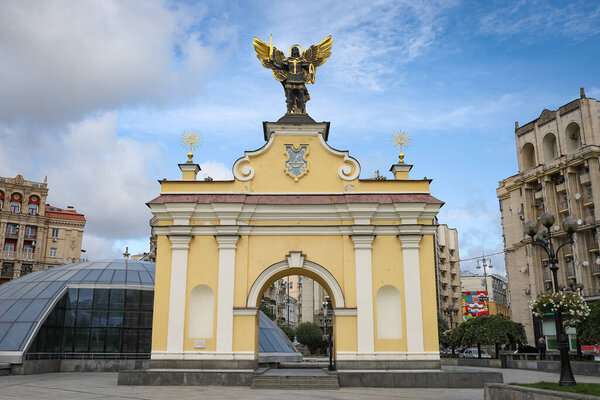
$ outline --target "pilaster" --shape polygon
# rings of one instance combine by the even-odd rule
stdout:
[[[237,235],[215,235],[219,249],[217,308],[217,334],[216,349],[217,353],[231,353],[233,342],[233,316],[234,294],[235,272],[235,260],[236,246],[239,236]]]
[[[354,243],[356,277],[357,329],[358,353],[368,353],[372,354],[374,351],[374,327],[373,304],[372,275],[372,243],[375,237],[374,235],[360,234],[362,235],[352,235],[351,237]]]
[[[183,236],[170,235],[169,239],[171,243],[172,258],[171,263],[170,293],[169,308],[168,332],[167,337],[167,352],[183,353],[185,317],[186,293],[186,287],[188,263],[188,257],[189,243],[192,237],[188,235]]]
[[[422,235],[418,234],[407,234],[398,236],[402,246],[404,277],[404,293],[406,316],[407,352],[410,358],[410,353],[422,354],[424,351],[422,305],[421,298],[421,288],[420,265],[419,252]]]

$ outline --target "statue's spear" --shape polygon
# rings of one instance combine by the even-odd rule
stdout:
[[[269,58],[272,58],[273,56],[273,50],[272,37],[272,33],[270,36],[269,56]]]

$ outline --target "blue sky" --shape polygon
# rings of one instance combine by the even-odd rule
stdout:
[[[0,153],[2,177],[22,174],[28,179],[41,181],[48,174],[50,203],[57,206],[73,205],[88,217],[84,245],[90,258],[109,257],[122,253],[125,245],[135,252],[147,251],[150,215],[144,203],[159,193],[158,179],[179,177],[178,162],[185,161],[185,151],[179,147],[179,136],[189,128],[200,132],[204,141],[195,158],[214,179],[231,177],[231,165],[244,152],[263,145],[261,122],[276,120],[286,111],[282,87],[256,59],[252,44],[254,35],[266,41],[272,33],[274,45],[283,50],[295,43],[307,47],[333,34],[333,56],[318,70],[307,111],[317,121],[331,121],[330,145],[347,150],[362,163],[362,177],[371,177],[377,169],[385,173],[398,157],[389,139],[395,130],[408,131],[413,139],[405,161],[415,165],[410,176],[433,178],[432,193],[446,203],[439,216],[440,222],[459,229],[461,259],[501,251],[502,241],[496,189],[498,181],[517,172],[513,122],[525,123],[538,117],[543,108],[553,109],[578,97],[580,87],[585,87],[588,97],[600,98],[598,74],[600,39],[600,2],[591,1],[567,2],[387,1],[221,2],[101,1],[79,2],[61,0],[30,3],[7,1],[0,7]],[[503,272],[503,256],[491,257],[499,272]],[[464,262],[460,267],[473,270],[474,262]]]

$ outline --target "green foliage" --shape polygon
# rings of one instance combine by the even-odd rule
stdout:
[[[296,329],[296,339],[302,344],[306,345],[310,347],[319,347],[322,343],[322,336],[321,328],[317,324],[310,322],[302,322]]]
[[[449,327],[447,321],[445,320],[440,312],[439,311],[437,315],[438,323],[438,337],[441,344],[442,338],[443,336],[445,331],[449,330]]]
[[[260,304],[259,310],[263,312],[266,316],[272,320],[275,320],[275,316],[267,305],[263,303]]]
[[[293,329],[290,327],[286,325],[282,325],[284,326],[280,326],[280,328],[293,343],[295,337],[295,333]]]
[[[577,325],[577,333],[581,343],[586,344],[600,344],[600,302],[597,302],[590,305],[590,313],[582,322]]]
[[[522,324],[514,322],[500,315],[492,315],[490,316],[480,316],[471,318],[461,324],[453,330],[445,333],[444,340],[448,345],[462,345],[471,346],[477,344],[504,345],[508,344],[517,345],[527,342],[524,328]]]
[[[543,382],[531,383],[511,383],[511,385],[521,386],[542,389],[577,393],[596,396],[600,396],[600,384],[596,383],[578,383],[573,386],[561,386],[557,383],[551,382]]]

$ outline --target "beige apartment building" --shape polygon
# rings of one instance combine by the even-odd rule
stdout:
[[[544,211],[552,212],[556,217],[556,224],[551,231],[555,248],[566,241],[567,235],[562,231],[561,222],[569,215],[580,223],[575,236],[575,246],[566,246],[558,255],[559,264],[558,277],[560,286],[572,286],[583,284],[584,297],[589,301],[600,300],[600,265],[598,238],[598,227],[600,223],[600,101],[587,97],[581,88],[580,97],[554,110],[544,109],[538,118],[522,126],[515,124],[515,136],[519,173],[500,182],[497,191],[501,212],[506,266],[512,319],[525,325],[529,343],[533,343],[541,334],[552,340],[552,333],[543,332],[543,327],[552,325],[533,319],[529,304],[540,293],[552,290],[551,272],[547,265],[547,256],[541,248],[524,243],[523,223],[530,220],[537,220]]]
[[[447,321],[450,328],[452,328],[463,321],[462,315],[461,298],[461,288],[459,259],[458,238],[458,231],[454,228],[450,228],[444,224],[438,225],[435,238],[437,246],[436,263],[437,309]]]
[[[0,284],[25,274],[61,264],[80,260],[82,239],[85,222],[85,217],[70,206],[65,210],[52,206],[46,202],[48,191],[46,180],[42,183],[25,180],[20,174],[14,178],[0,177],[0,246]]]
[[[304,276],[297,276],[289,276],[290,286],[289,295],[297,300],[297,323],[308,322],[318,323],[319,319],[317,316],[323,312],[323,303],[327,294],[322,286],[312,279]]]

